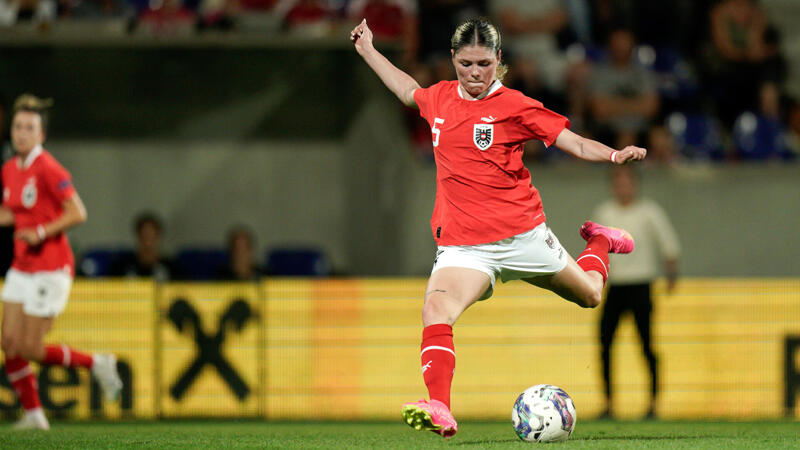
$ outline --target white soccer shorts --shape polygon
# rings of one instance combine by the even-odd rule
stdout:
[[[68,300],[72,282],[72,278],[69,271],[65,270],[51,271],[43,271],[31,273],[21,271],[11,268],[7,272],[0,295],[4,302],[23,304],[23,312],[27,315],[46,318],[58,316],[65,308]]]
[[[533,229],[508,238],[487,244],[452,246],[439,246],[431,274],[444,267],[458,267],[474,269],[485,273],[490,277],[491,285],[479,300],[484,300],[491,297],[498,276],[505,282],[558,273],[566,266],[568,259],[565,251],[554,233],[543,223]]]

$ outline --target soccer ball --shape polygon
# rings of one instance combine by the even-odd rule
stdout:
[[[512,422],[516,433],[523,441],[532,442],[554,442],[568,440],[575,426],[577,416],[573,401],[565,391],[558,387],[552,385],[540,384],[531,387],[522,392],[515,401],[512,411]]]

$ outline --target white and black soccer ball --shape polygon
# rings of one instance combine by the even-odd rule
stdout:
[[[532,442],[554,442],[567,440],[574,429],[577,417],[573,401],[563,389],[552,385],[540,384],[531,387],[522,392],[515,401],[512,411],[512,422],[516,433],[523,441]]]

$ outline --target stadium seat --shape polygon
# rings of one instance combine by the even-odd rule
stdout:
[[[266,255],[267,267],[267,274],[275,276],[325,276],[331,274],[330,265],[327,257],[324,252],[318,249],[310,248],[279,248],[269,250]]]
[[[724,159],[725,155],[720,124],[713,117],[700,113],[685,114],[680,112],[674,112],[667,117],[666,123],[678,146],[682,155],[688,159],[720,161]]]
[[[212,248],[184,248],[178,251],[176,255],[176,261],[181,270],[183,277],[189,280],[211,280],[216,278],[220,269],[228,262],[228,253],[225,249],[210,247]]]
[[[745,160],[764,160],[772,158],[788,158],[792,153],[788,148],[784,127],[780,121],[772,118],[757,115],[751,112],[745,112],[738,117],[734,124],[733,133],[734,146],[739,158]]]
[[[76,271],[81,275],[88,277],[100,277],[109,276],[111,267],[115,260],[123,256],[133,254],[133,250],[128,248],[95,248],[84,252]]]
[[[693,71],[690,64],[682,58],[679,51],[673,47],[665,46],[661,46],[653,49],[651,66],[655,74],[659,91],[662,97],[671,102],[684,102],[697,96],[697,92],[699,88],[699,84]],[[638,50],[643,55],[648,55],[649,52]],[[637,55],[640,60],[643,56]]]

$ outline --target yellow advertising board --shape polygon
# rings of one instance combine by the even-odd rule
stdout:
[[[51,416],[78,417],[260,417],[279,420],[306,419],[397,419],[401,403],[427,396],[420,372],[421,305],[425,279],[268,279],[256,284],[188,283],[155,284],[147,281],[76,280],[68,307],[58,319],[47,340],[89,351],[109,351],[118,355],[126,388],[120,402],[104,405],[87,372],[54,367],[44,369],[38,374],[43,401]],[[755,418],[783,416],[787,398],[800,393],[800,339],[794,351],[787,347],[787,337],[800,335],[800,279],[685,279],[669,297],[656,285],[653,336],[661,374],[659,410],[667,418]],[[574,398],[580,416],[591,417],[603,409],[598,337],[600,309],[585,310],[525,283],[498,285],[492,299],[472,306],[453,328],[458,363],[453,382],[453,411],[461,418],[507,419],[517,394],[532,384],[545,383],[560,385]],[[639,341],[631,320],[623,320],[613,348],[615,411],[624,418],[644,414],[649,386]],[[18,408],[5,378],[0,375],[0,410],[10,414]],[[798,390],[788,395],[786,387],[795,377]],[[794,355],[795,366],[786,367],[788,355]]]

